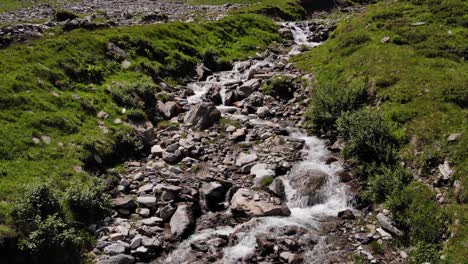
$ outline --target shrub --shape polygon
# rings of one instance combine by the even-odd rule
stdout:
[[[293,78],[289,76],[281,75],[280,76],[276,76],[274,77],[265,84],[262,88],[263,92],[268,95],[272,96],[276,98],[284,100],[288,100],[292,98],[293,97],[294,89],[294,85]]]
[[[24,234],[29,233],[36,229],[37,229],[37,223],[52,215],[63,216],[63,212],[57,195],[51,191],[47,185],[32,186],[23,194],[22,198],[17,201],[12,211],[12,215],[15,224],[20,232]]]
[[[341,86],[332,81],[327,81],[327,82],[320,84],[313,92],[311,105],[307,114],[315,129],[320,129],[324,131],[330,131],[334,130],[336,120],[345,112],[357,109],[363,105],[367,97],[367,92],[366,83],[359,81],[357,81],[345,86]]]
[[[439,252],[439,246],[437,245],[425,243],[418,243],[415,248],[410,253],[410,263],[418,264],[421,263],[440,263]]]
[[[363,162],[390,163],[394,161],[393,153],[397,144],[396,140],[390,132],[390,129],[388,125],[384,120],[380,113],[372,112],[369,110],[363,110],[352,113],[345,113],[337,122],[339,135],[348,143],[344,150],[344,156],[348,158],[353,158]]]
[[[436,243],[441,241],[443,235],[446,230],[446,224],[447,216],[444,210],[436,204],[434,192],[427,186],[419,182],[413,182],[402,190],[401,192],[394,192],[389,198],[387,202],[388,207],[392,213],[396,223],[401,228],[409,235],[410,241],[412,243],[422,242],[427,243]]]
[[[110,210],[109,203],[109,197],[104,193],[101,185],[97,182],[89,185],[84,185],[76,182],[68,188],[65,194],[65,201],[71,212],[75,220],[88,224],[101,220],[109,215]]]
[[[403,168],[399,166],[391,167],[381,166],[368,173],[367,188],[364,194],[364,198],[371,201],[378,203],[383,202],[390,195],[403,189],[411,180],[411,176],[409,172]]]

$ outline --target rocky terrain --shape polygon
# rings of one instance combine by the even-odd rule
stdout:
[[[166,87],[168,100],[159,104],[159,110],[168,120],[167,125],[155,129],[150,124],[140,132],[151,149],[151,153],[146,159],[125,162],[128,173],[122,174],[112,201],[114,213],[107,226],[97,228],[95,232],[99,239],[93,252],[99,263],[132,263],[137,262],[160,263],[343,263],[352,261],[348,255],[359,254],[373,263],[403,263],[407,253],[397,251],[390,246],[377,254],[369,248],[374,244],[390,244],[393,236],[401,235],[399,230],[394,227],[385,212],[378,214],[377,220],[366,212],[352,208],[352,197],[359,192],[359,186],[349,171],[349,166],[334,153],[342,147],[339,141],[334,144],[316,136],[308,136],[304,124],[303,114],[308,103],[309,88],[302,85],[310,82],[313,76],[301,74],[288,63],[288,57],[319,44],[326,39],[333,26],[328,23],[303,22],[282,24],[281,33],[288,41],[273,50],[269,50],[249,60],[236,62],[232,70],[213,73],[203,65],[198,66],[198,79],[186,86]]]
[[[72,2],[59,7],[46,4],[42,4],[29,8],[24,8],[8,12],[0,13],[0,25],[4,25],[0,30],[0,48],[5,47],[13,43],[21,42],[51,34],[53,28],[59,28],[68,31],[79,28],[83,28],[89,30],[126,25],[131,25],[160,23],[177,20],[184,21],[192,21],[198,17],[208,20],[218,20],[231,10],[237,9],[242,5],[236,4],[234,5],[230,4],[219,6],[212,5],[198,6],[194,6],[186,4],[180,1],[146,0],[122,0],[118,1],[112,0],[81,0],[83,1]]]

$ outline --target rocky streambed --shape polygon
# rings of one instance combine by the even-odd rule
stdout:
[[[339,150],[339,144],[332,145],[302,128],[304,123],[303,114],[309,102],[309,89],[302,84],[311,82],[314,76],[302,75],[287,61],[290,56],[318,45],[327,38],[331,25],[313,22],[281,23],[281,33],[287,40],[274,50],[266,51],[248,60],[235,63],[232,70],[214,73],[202,65],[198,66],[199,79],[184,86],[166,87],[168,101],[159,103],[159,111],[168,121],[165,126],[154,129],[149,123],[145,135],[152,152],[146,159],[126,162],[127,173],[122,175],[113,200],[113,217],[108,219],[107,225],[96,230],[98,241],[94,253],[99,263],[345,263],[350,253],[364,251],[363,240],[380,239],[388,233],[366,232],[352,221],[359,212],[351,208],[351,200],[359,185],[349,172],[346,165],[333,151]],[[366,256],[376,264],[377,259],[366,251]]]

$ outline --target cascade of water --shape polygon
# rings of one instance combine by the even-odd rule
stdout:
[[[183,242],[165,259],[165,263],[182,263],[187,262],[187,258],[190,254],[191,244],[201,239],[207,238],[215,234],[224,235],[236,235],[237,243],[228,247],[223,250],[224,255],[222,263],[242,263],[242,260],[255,252],[256,242],[256,236],[270,232],[272,228],[288,226],[296,226],[316,231],[319,227],[319,220],[324,217],[335,216],[341,211],[350,208],[349,203],[350,198],[347,194],[346,185],[341,183],[337,174],[342,168],[338,162],[326,164],[325,160],[330,154],[322,140],[314,136],[308,136],[301,133],[297,130],[290,135],[295,138],[304,140],[304,160],[296,163],[288,174],[280,177],[285,185],[285,189],[287,204],[291,211],[291,215],[287,217],[270,217],[254,218],[247,222],[235,227],[225,227],[201,230]],[[189,103],[197,103],[205,100],[205,96],[213,85],[221,85],[232,82],[245,81],[249,78],[249,71],[266,66],[270,63],[267,59],[261,60],[252,60],[236,63],[231,71],[220,72],[208,77],[206,82],[194,83],[190,85],[196,95],[189,98]],[[307,175],[312,171],[319,171],[327,175],[326,181],[320,189],[318,203],[309,206],[309,197],[303,195],[290,184],[293,179]],[[307,25],[301,27],[294,23],[288,23],[287,26],[292,30],[295,44],[288,55],[292,55],[294,50],[300,53],[300,46],[305,45],[313,48],[321,43],[309,42],[310,31]],[[311,258],[308,263],[319,263],[319,257],[324,249],[325,240],[321,239],[313,249],[304,255]],[[275,127],[279,125],[270,121],[255,119],[241,115],[234,115],[230,117],[244,120],[250,119],[249,123],[259,126],[263,125]],[[224,88],[220,92],[224,106],[226,92]]]

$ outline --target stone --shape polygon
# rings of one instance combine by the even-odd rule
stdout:
[[[163,148],[159,145],[155,145],[151,147],[151,153],[154,154],[159,157],[162,157],[162,153],[164,152]]]
[[[237,91],[229,90],[224,92],[224,96],[222,97],[223,101],[223,104],[226,106],[232,106],[234,102],[236,102],[238,100],[238,96],[236,92]]]
[[[160,101],[158,103],[158,109],[165,117],[169,119],[179,114],[181,109],[179,105],[176,102],[172,101],[171,101],[164,103]]]
[[[111,239],[109,240],[115,241],[120,240],[124,238],[124,235],[121,233],[113,233],[111,234],[110,234],[109,238]]]
[[[444,180],[446,180],[450,179],[451,174],[452,176],[453,171],[450,167],[447,160],[445,160],[444,163],[439,165],[438,168],[443,177]]]
[[[137,200],[138,204],[142,205],[142,206],[150,208],[156,206],[157,202],[156,201],[156,197],[145,196],[143,197],[138,197]],[[151,188],[152,190],[152,187]]]
[[[338,217],[342,219],[350,220],[354,220],[355,219],[355,215],[354,214],[351,210],[347,209],[348,210],[341,211],[338,213]]]
[[[98,112],[97,117],[101,119],[107,119],[109,116],[109,114],[103,111],[99,111],[101,112]]]
[[[257,160],[258,158],[255,152],[251,153],[247,153],[241,152],[238,156],[236,160],[236,166],[241,167],[245,165],[253,162]]]
[[[271,169],[268,169],[268,165],[264,163],[257,163],[250,169],[250,173],[251,175],[255,175],[255,186],[257,186],[257,187],[261,185],[262,180],[268,177],[275,177],[276,175],[275,171]]]
[[[155,134],[154,133],[154,128],[151,122],[148,121],[143,123],[133,126],[139,138],[141,138],[142,141],[145,146],[149,146],[152,142],[154,139]]]
[[[175,164],[181,161],[183,157],[183,155],[181,151],[179,150],[177,150],[173,153],[167,151],[163,151],[162,154],[162,159],[166,162],[170,164]]]
[[[130,197],[126,196],[122,196],[124,197],[120,197],[113,199],[112,199],[111,203],[114,208],[131,208],[135,206],[135,204],[133,200]]]
[[[269,116],[270,114],[269,108],[264,106],[260,107],[259,107],[256,112],[259,117],[261,118],[265,118]]]
[[[139,208],[137,211],[137,213],[143,217],[149,217],[150,215],[150,210],[147,208]]]
[[[239,86],[236,90],[239,98],[246,98],[248,97],[255,92],[255,88],[251,86],[250,86],[242,85],[244,86]]]
[[[135,261],[134,257],[129,255],[121,254],[118,255],[109,257],[110,258],[102,259],[98,260],[98,264],[133,264]]]
[[[272,181],[272,183],[268,186],[268,190],[272,192],[275,195],[281,198],[284,198],[285,196],[285,188],[282,180],[277,178]]]
[[[223,203],[225,200],[225,196],[227,191],[220,183],[216,182],[210,182],[208,183],[203,183],[201,188],[200,189],[201,196],[204,202],[205,207],[209,210],[212,211],[218,211],[224,209]]]
[[[125,248],[122,244],[118,243],[114,243],[104,248],[104,252],[107,254],[112,255],[116,255],[125,253]]]
[[[377,214],[377,219],[379,223],[382,227],[383,228],[389,232],[397,236],[403,236],[403,232],[401,231],[393,225],[391,220],[386,216],[382,213],[378,213],[380,214]]]
[[[243,141],[245,138],[247,133],[245,128],[241,128],[239,129],[238,129],[231,135],[231,139],[237,142],[239,141]]]
[[[141,220],[139,221],[144,225],[151,226],[155,226],[161,224],[163,221],[164,220],[158,217],[152,217],[150,218],[149,218]]]
[[[140,187],[139,188],[137,192],[140,193],[146,193],[151,192],[154,186],[153,184],[149,183],[147,184],[146,184]]]
[[[250,189],[245,188],[241,188],[234,194],[231,200],[231,204],[230,208],[234,214],[242,216],[254,217],[267,216],[289,216],[291,213],[289,209],[285,203],[281,201],[281,199],[272,197],[271,195],[265,192],[256,192]],[[257,199],[253,199],[257,194]]]
[[[201,104],[193,105],[191,108],[186,114],[184,118],[184,123],[200,129],[205,129],[210,127],[220,120],[221,114],[219,110],[211,103],[199,103]]]
[[[170,221],[171,233],[173,237],[178,238],[186,236],[190,232],[193,227],[195,223],[192,208],[190,205],[186,204],[180,204],[177,208]]]
[[[295,188],[300,195],[308,198],[306,203],[310,206],[319,203],[321,198],[320,194],[320,190],[327,180],[328,176],[325,172],[317,170],[310,170],[305,172],[301,175],[299,175],[291,179],[290,182],[291,187]]]
[[[107,50],[108,50],[107,54],[111,57],[120,61],[124,61],[127,57],[127,55],[125,51],[113,43],[109,42],[108,44],[107,42]]]
[[[383,44],[388,43],[389,42],[391,38],[388,36],[386,36],[384,37],[379,41]]]
[[[458,139],[463,135],[460,133],[456,133],[454,134],[450,134],[448,138],[447,139],[448,142],[452,142],[460,140]]]
[[[163,207],[159,210],[159,217],[163,219],[165,221],[163,222],[168,222],[176,210],[171,204],[169,204]]]

